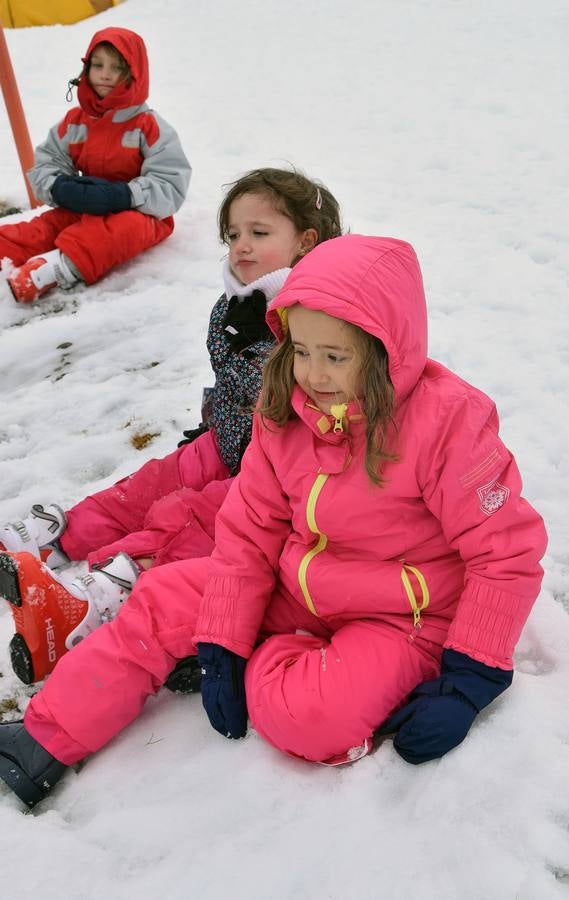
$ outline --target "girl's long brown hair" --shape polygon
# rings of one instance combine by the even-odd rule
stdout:
[[[394,401],[394,390],[389,376],[387,352],[382,342],[359,327],[348,323],[355,335],[356,350],[360,365],[359,382],[363,396],[362,411],[366,420],[366,443],[365,468],[371,483],[383,486],[382,469],[385,462],[397,460],[397,454],[388,448],[388,430],[392,420]],[[272,352],[264,368],[263,383],[258,411],[267,426],[267,420],[282,427],[290,420],[297,417],[291,402],[295,381],[293,373],[294,348],[287,328],[283,339]]]

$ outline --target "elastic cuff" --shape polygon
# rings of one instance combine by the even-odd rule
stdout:
[[[449,630],[445,646],[466,654],[485,664],[508,670],[513,668],[512,658],[514,650],[533,603],[533,599],[509,593],[471,579],[467,582],[454,619]]]

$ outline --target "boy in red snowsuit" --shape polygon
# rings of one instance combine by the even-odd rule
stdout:
[[[192,170],[174,129],[147,105],[149,73],[145,43],[138,34],[123,28],[105,28],[94,35],[87,50],[82,73],[77,80],[79,103],[49,133],[46,141],[36,148],[34,166],[28,174],[36,197],[54,208],[28,221],[0,227],[0,262],[7,257],[14,266],[7,279],[16,300],[28,304],[56,286],[67,289],[81,281],[92,285],[108,271],[168,237],[173,232],[173,216],[185,199]]]

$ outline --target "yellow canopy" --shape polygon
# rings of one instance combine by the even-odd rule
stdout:
[[[4,27],[12,27],[39,26],[57,24],[72,24],[118,4],[121,0],[0,0],[0,21]]]

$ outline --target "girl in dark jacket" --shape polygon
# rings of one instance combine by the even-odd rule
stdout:
[[[35,505],[25,520],[8,523],[0,531],[0,547],[12,552],[0,554],[0,595],[11,601],[16,633],[10,645],[13,670],[26,683],[41,680],[51,672],[58,658],[100,624],[113,618],[143,568],[210,554],[214,544],[214,522],[251,435],[251,413],[260,392],[263,362],[272,346],[272,336],[265,322],[267,302],[277,295],[293,265],[316,244],[341,234],[338,203],[326,188],[298,172],[278,169],[261,169],[250,172],[232,185],[219,209],[220,238],[230,249],[222,270],[225,290],[212,311],[207,343],[216,380],[210,399],[208,425],[195,430],[178,450],[161,459],[148,461],[140,470],[64,512],[57,504]],[[53,571],[64,562],[87,560],[92,571],[75,580]],[[43,602],[30,602],[40,591]]]

